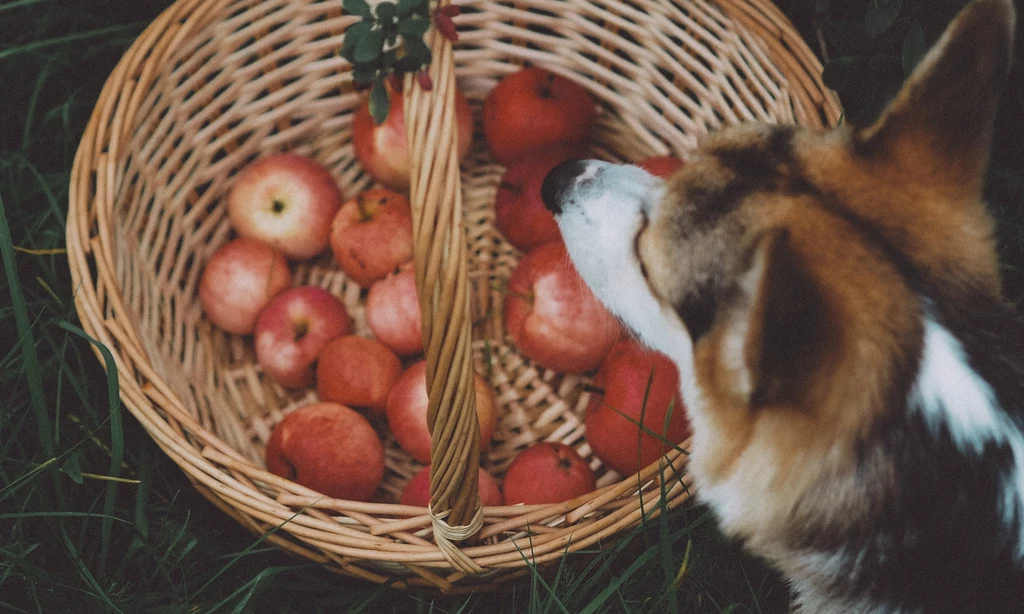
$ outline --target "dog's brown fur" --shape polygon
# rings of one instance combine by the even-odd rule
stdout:
[[[996,511],[1017,484],[998,481],[1024,455],[1021,356],[984,360],[981,350],[1024,352],[1024,335],[998,333],[1014,328],[1001,295],[993,223],[980,196],[998,101],[1008,72],[1015,17],[1011,0],[977,0],[962,12],[874,125],[861,129],[846,127],[825,133],[780,126],[739,126],[714,135],[668,183],[655,207],[641,203],[633,256],[642,288],[654,298],[639,317],[649,338],[661,338],[650,326],[689,332],[699,402],[691,410],[695,430],[690,465],[702,498],[717,512],[724,529],[773,562],[791,579],[807,612],[936,611],[935,600],[990,598],[995,608],[1024,607],[1021,537],[1022,512]],[[929,332],[980,325],[987,341],[949,342],[946,356],[956,356],[963,342],[967,358],[949,372],[987,381],[999,402],[967,409],[1015,433],[971,430],[983,452],[957,442],[956,425],[934,426],[916,405]],[[587,245],[591,231],[573,234],[561,215],[564,200],[585,211],[575,194],[598,190],[600,203],[614,203],[600,177],[603,166],[577,167],[578,179],[551,181],[546,199],[557,213],[574,260],[599,257]],[[967,483],[947,516],[920,514],[917,505],[941,506],[942,476],[911,474],[928,470],[929,454],[982,486]],[[982,541],[976,570],[943,548],[956,539],[948,527],[977,521]],[[604,264],[594,268],[595,291],[628,323],[638,301],[617,301]],[[606,227],[627,228],[630,222],[610,204],[603,204],[587,228],[601,215],[618,217]],[[630,264],[622,266],[615,279],[629,279]],[[673,357],[684,372],[685,355]],[[980,586],[991,577],[996,588]],[[631,175],[622,185],[643,180]],[[638,188],[624,188],[633,199]]]
[[[866,434],[886,407],[885,396],[908,361],[920,352],[921,316],[914,289],[906,286],[893,264],[844,215],[876,225],[926,278],[941,278],[950,295],[960,287],[981,288],[998,297],[999,283],[992,222],[979,196],[999,90],[1007,72],[1010,35],[1007,2],[989,2],[975,6],[952,25],[943,47],[932,54],[875,126],[859,131],[848,128],[825,134],[759,126],[726,130],[710,139],[692,161],[671,180],[659,212],[639,238],[638,253],[653,291],[675,309],[684,302],[678,261],[717,261],[722,277],[740,276],[742,291],[723,298],[718,308],[726,313],[695,346],[695,362],[709,420],[703,457],[692,459],[705,482],[739,481],[735,487],[770,512],[746,515],[736,531],[756,544],[784,531],[793,518],[781,511],[803,506],[805,515],[849,515],[851,501],[819,500],[820,510],[807,509],[806,493],[825,475],[850,473],[855,441]],[[765,184],[754,187],[703,237],[675,204],[692,203],[694,190],[724,194],[746,179],[752,164],[759,167]],[[776,467],[773,481],[764,484],[760,469],[745,475],[742,467]],[[742,362],[729,357],[730,344],[744,347]],[[979,38],[1002,37],[1002,44],[980,43]],[[695,256],[693,247],[707,241],[706,252]]]

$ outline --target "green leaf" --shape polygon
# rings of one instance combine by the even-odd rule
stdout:
[[[75,453],[69,454],[61,466],[61,471],[66,474],[77,484],[82,484],[83,480],[81,471],[80,458],[81,454],[76,451]]]
[[[384,36],[383,32],[377,28],[366,33],[356,44],[354,55],[354,62],[359,63],[369,63],[379,58],[383,50]]]
[[[345,38],[354,37],[357,39],[361,38],[371,31],[373,23],[366,21],[361,21],[351,25],[345,30]]]
[[[341,51],[341,55],[351,63],[355,63],[355,50],[359,42],[369,33],[372,25],[367,22],[359,22],[352,25],[345,31]]]
[[[386,88],[382,79],[379,79],[374,82],[369,99],[369,112],[377,125],[383,124],[387,117],[390,109],[390,99]]]
[[[376,8],[377,17],[382,22],[389,23],[394,19],[396,12],[396,5],[392,2],[385,1],[380,3]]]
[[[369,83],[374,80],[377,71],[375,67],[359,66],[355,66],[352,70],[352,78],[354,82],[361,83]]]
[[[903,41],[902,46],[901,55],[903,72],[905,77],[909,77],[912,72],[927,51],[927,46],[923,28],[919,22],[915,22],[910,27]]]
[[[411,64],[417,67],[424,65],[429,64],[432,58],[431,51],[421,39],[409,36],[403,36],[403,43],[405,48],[406,56]]]
[[[877,0],[868,4],[865,20],[865,26],[868,34],[873,38],[877,38],[886,32],[894,25],[900,14],[902,4],[902,0]]]
[[[428,3],[427,0],[398,0],[396,7],[397,15],[404,16],[416,13],[425,14],[428,7]]]
[[[422,38],[430,26],[430,20],[419,17],[410,17],[399,22],[397,30],[400,35],[411,37],[417,37]]]
[[[343,0],[343,8],[346,13],[366,18],[372,17],[372,10],[366,0]]]

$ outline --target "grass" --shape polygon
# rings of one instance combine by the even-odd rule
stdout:
[[[553,574],[535,576],[500,593],[455,597],[402,592],[334,576],[314,565],[289,557],[245,531],[201,497],[119,403],[116,371],[103,372],[100,361],[111,359],[78,326],[73,304],[74,293],[63,249],[69,171],[77,144],[103,82],[127,46],[168,2],[164,0],[8,0],[0,3],[0,110],[0,256],[4,277],[0,288],[0,502],[0,610],[15,612],[551,612],[783,612],[789,595],[774,573],[720,536],[705,509],[692,506],[670,512],[601,551],[567,555]],[[1024,84],[1018,65],[1000,121],[988,192],[1001,227],[1000,242],[1009,297],[1024,298],[1024,187],[1019,116]],[[807,17],[806,1],[786,7],[811,41],[817,21]]]

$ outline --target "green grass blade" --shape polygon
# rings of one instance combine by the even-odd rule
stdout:
[[[17,157],[19,168],[27,170],[33,177],[46,200],[49,210],[55,219],[59,221],[59,227],[63,228],[66,224],[66,219],[62,205],[47,180],[35,165],[27,158],[20,153]]]
[[[66,321],[62,321],[57,324],[63,329],[87,340],[99,350],[103,356],[106,370],[108,387],[108,403],[111,435],[110,444],[111,457],[108,478],[118,478],[124,457],[124,439],[117,367],[111,352],[104,344],[93,338],[80,328]],[[112,516],[116,501],[118,480],[111,480],[107,482],[104,507],[104,517]],[[102,538],[100,556],[101,565],[105,565],[110,543],[112,523],[108,518],[104,518],[101,527]]]
[[[21,149],[24,153],[29,147],[31,141],[32,127],[39,97],[45,83],[50,73],[53,60],[51,59],[43,68],[37,76],[27,106],[27,111],[23,129]]]
[[[4,500],[12,494],[17,488],[31,480],[35,476],[44,470],[54,465],[60,459],[56,458],[51,458],[46,461],[34,467],[26,473],[0,489],[0,501]]]
[[[541,603],[539,600],[541,596],[541,592],[537,589],[538,585],[542,586],[548,599],[564,614],[570,614],[553,589],[543,578],[537,566],[531,561],[535,557],[532,536],[528,523],[527,528],[527,538],[529,543],[530,553],[529,559],[514,539],[513,544],[519,554],[531,571],[531,603],[530,612],[548,611],[548,607],[544,607],[541,611]]]
[[[51,1],[53,0],[10,0],[10,1],[0,6],[0,13],[11,10]]]
[[[0,520],[11,519],[49,517],[74,517],[97,518],[104,518],[103,515],[84,512],[56,511],[48,511],[46,512],[21,512],[4,514],[0,514]],[[111,516],[107,519],[130,525],[131,522],[115,516]]]
[[[37,51],[51,47],[57,47],[90,39],[101,38],[109,38],[119,34],[132,34],[139,31],[144,24],[126,24],[86,31],[50,39],[41,40],[18,46],[10,47],[0,51],[0,62],[20,54]]]
[[[35,415],[43,454],[48,457],[55,457],[55,445],[49,417],[47,411],[42,381],[42,371],[36,351],[34,335],[30,327],[27,306],[19,279],[15,257],[14,246],[8,223],[2,195],[0,193],[0,258],[2,258],[13,308],[32,405]]]
[[[269,568],[261,571],[254,577],[245,583],[220,602],[209,609],[207,614],[213,614],[233,601],[243,592],[245,592],[237,605],[232,610],[232,614],[240,614],[245,611],[245,607],[250,601],[263,580],[274,577],[285,568]]]
[[[661,496],[659,500],[661,511],[658,521],[659,539],[656,547],[660,550],[662,567],[665,583],[665,590],[662,595],[668,601],[669,611],[673,614],[678,614],[678,600],[675,582],[676,572],[671,547],[669,521],[669,511],[664,476],[665,469],[662,465],[660,482]],[[666,420],[666,433],[667,431],[667,418]]]
[[[253,542],[244,550],[233,558],[223,567],[211,577],[191,596],[194,598],[206,591],[214,582],[218,578],[226,572],[241,559],[246,556],[261,543],[281,529],[284,526],[303,513],[306,508],[299,510],[287,519],[262,535],[257,540]]]
[[[0,610],[15,613],[25,613],[29,610],[25,610],[7,602],[0,600]],[[2,586],[1,582],[0,586]]]
[[[384,595],[386,591],[390,588],[390,584],[378,584],[375,589],[368,594],[362,601],[349,610],[350,614],[359,614],[374,604],[380,596]]]
[[[92,595],[104,603],[110,611],[121,612],[121,609],[114,604],[107,593],[100,585],[91,571],[85,563],[79,551],[75,546],[67,532],[66,528],[63,524],[59,524],[60,531],[62,540],[73,565],[76,569],[80,576],[93,591]]]
[[[645,552],[635,559],[631,565],[620,575],[616,578],[586,607],[578,614],[595,614],[619,589],[623,585],[655,555],[655,549],[647,549]]]

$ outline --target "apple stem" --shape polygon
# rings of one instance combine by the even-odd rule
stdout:
[[[566,455],[562,453],[558,453],[558,463],[560,469],[568,471],[572,467],[572,463],[570,458]]]
[[[368,207],[366,200],[361,194],[357,199],[356,205],[358,210],[359,222],[365,222],[373,220],[375,207]]]
[[[556,75],[549,72],[546,76],[545,80],[540,84],[539,94],[541,98],[552,98],[552,88],[554,80]]]
[[[307,322],[300,322],[296,327],[295,331],[294,340],[296,342],[300,341],[309,331],[309,326]]]
[[[285,206],[284,202],[280,200],[275,198],[272,203],[272,209],[273,213],[280,213],[284,210]]]

